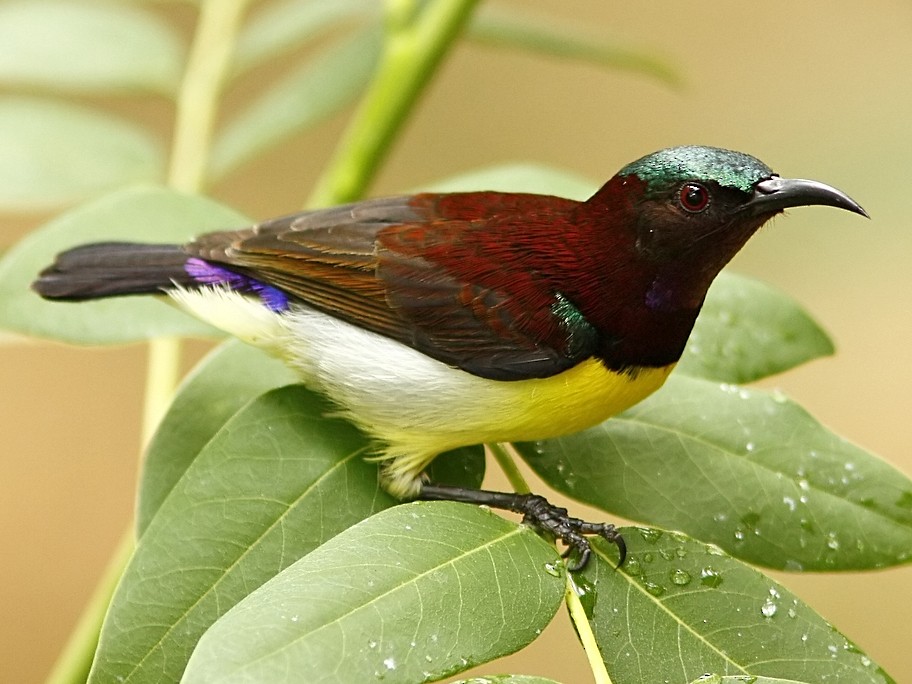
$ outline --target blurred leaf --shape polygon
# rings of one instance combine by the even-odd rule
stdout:
[[[321,33],[337,25],[353,19],[369,17],[378,18],[382,15],[375,0],[334,0],[330,3],[323,0],[286,0],[266,6],[250,20],[240,34],[234,58],[237,71],[245,70],[272,59],[289,50],[313,39]]]
[[[288,366],[260,350],[236,340],[230,340],[211,352],[183,382],[149,445],[144,462],[137,511],[137,537],[142,535],[162,503],[201,450],[234,414],[252,400],[269,390],[298,382],[298,377]]]
[[[183,682],[192,683],[235,681],[286,682],[363,682],[381,679],[392,684],[433,681],[518,650],[535,639],[554,616],[565,590],[562,566],[554,548],[525,526],[504,520],[483,508],[447,502],[419,502],[388,509],[343,532],[250,595],[209,629],[193,654]]]
[[[235,413],[261,394],[279,387],[299,382],[298,376],[282,362],[253,347],[231,339],[210,353],[185,380],[155,434],[147,451],[139,493],[137,517],[137,536],[141,536],[164,500],[202,449]],[[485,468],[484,451],[481,446],[472,446],[445,453],[437,457],[427,471],[431,481],[477,488],[481,486]],[[338,421],[327,419],[329,425],[336,425]]]
[[[528,192],[583,200],[592,195],[597,186],[584,178],[570,171],[555,169],[534,164],[507,164],[468,172],[444,179],[421,187],[421,191],[434,192],[457,192],[486,190],[508,192]]]
[[[368,82],[379,56],[380,34],[372,28],[360,32],[311,59],[283,77],[228,124],[214,144],[211,162],[212,175],[221,176],[270,147],[327,117],[353,100]]]
[[[159,242],[184,242],[195,234],[249,223],[248,219],[228,208],[204,197],[184,195],[158,187],[140,187],[120,191],[68,212],[30,234],[6,254],[0,264],[0,327],[31,335],[84,344],[105,344],[137,341],[163,335],[220,335],[217,331],[153,297],[128,297],[76,303],[45,301],[30,289],[30,284],[42,269],[50,264],[56,253],[81,243],[109,240],[129,240]]]
[[[630,71],[649,76],[673,85],[680,85],[682,79],[677,69],[662,58],[644,50],[634,49],[613,43],[601,35],[595,35],[583,28],[556,21],[554,17],[530,17],[528,9],[518,7],[513,10],[485,8],[474,17],[467,32],[469,38],[498,47],[520,48],[554,57],[579,60],[605,67]]]
[[[717,544],[733,555],[759,565],[788,570],[847,570],[877,568],[908,562],[912,556],[912,482],[898,470],[827,430],[799,406],[781,396],[674,374],[663,389],[633,408],[587,431],[551,440],[515,445],[524,458],[552,487],[576,499],[631,519],[666,528],[683,530],[697,539]]]
[[[276,390],[257,398],[225,424],[187,469],[150,522],[117,589],[104,624],[90,682],[177,682],[196,642],[210,624],[250,592],[331,537],[394,501],[379,489],[376,466],[362,459],[369,442],[348,423],[324,417],[331,405],[297,385]]]
[[[62,91],[101,93],[146,90],[169,94],[175,91],[181,74],[184,48],[172,28],[153,14],[126,4],[99,4],[57,0],[22,0],[0,4],[0,83],[14,87],[34,87]]]
[[[1,97],[0,102],[0,200],[0,210],[13,211],[45,210],[85,199],[120,186],[141,181],[154,181],[163,177],[164,159],[160,144],[140,128],[110,115],[69,104],[23,97]]]
[[[584,571],[573,577],[613,684],[640,684],[644,682],[690,682],[707,672],[812,682],[842,682],[846,684],[880,684],[893,681],[853,644],[791,592],[757,570],[724,554],[716,547],[703,545],[680,534],[651,529],[626,528],[622,530],[630,550],[626,564],[618,571],[611,556],[603,555],[608,546],[597,539],[597,551]]]
[[[691,376],[733,383],[745,383],[785,371],[815,358],[832,354],[834,349],[831,341],[813,319],[788,296],[761,282],[743,276],[722,272],[712,285],[677,370]]]

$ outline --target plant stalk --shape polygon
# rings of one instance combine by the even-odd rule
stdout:
[[[515,493],[524,494],[532,493],[530,487],[518,467],[515,459],[509,450],[508,445],[497,443],[493,443],[486,445],[495,460],[503,471]]]
[[[422,91],[470,16],[478,0],[441,0],[427,4],[422,8],[412,0],[387,0],[387,34],[378,70],[370,86],[308,202],[309,206],[319,207],[355,200],[362,196],[394,139]]]
[[[582,645],[592,672],[595,684],[612,684],[597,643],[596,639],[574,583],[572,573],[566,572],[565,602],[572,622]]]

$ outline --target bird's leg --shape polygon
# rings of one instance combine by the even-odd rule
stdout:
[[[626,555],[626,543],[613,524],[588,522],[568,515],[567,509],[553,505],[545,497],[531,493],[523,494],[465,488],[456,486],[424,483],[417,498],[423,500],[446,500],[487,506],[522,514],[524,523],[551,534],[562,541],[568,547],[564,557],[574,550],[578,553],[578,560],[568,568],[574,573],[584,568],[591,554],[591,546],[585,535],[598,535],[617,546],[620,556],[618,566],[623,565]]]

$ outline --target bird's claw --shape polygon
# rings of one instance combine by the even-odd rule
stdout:
[[[590,541],[583,535],[597,535],[616,545],[619,552],[618,568],[622,565],[626,557],[626,545],[621,535],[612,524],[587,522],[581,519],[569,516],[567,509],[550,503],[547,499],[539,495],[528,494],[522,503],[520,511],[523,515],[523,522],[551,534],[562,541],[568,547],[561,557],[567,558],[575,550],[579,558],[567,568],[572,572],[582,570],[588,562],[592,552]]]

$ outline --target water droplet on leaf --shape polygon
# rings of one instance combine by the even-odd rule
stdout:
[[[643,583],[643,585],[647,592],[653,596],[658,597],[664,594],[666,590],[665,587],[653,582],[647,581]]]
[[[701,570],[701,584],[711,588],[715,588],[722,584],[723,579],[721,573],[711,567],[706,567]]]
[[[671,574],[671,579],[672,583],[678,586],[685,586],[689,584],[692,579],[690,574],[686,571],[682,569],[675,569]]]
[[[644,528],[640,527],[638,531],[643,539],[648,542],[655,543],[660,540],[663,535],[663,531],[658,529],[652,528]]]

